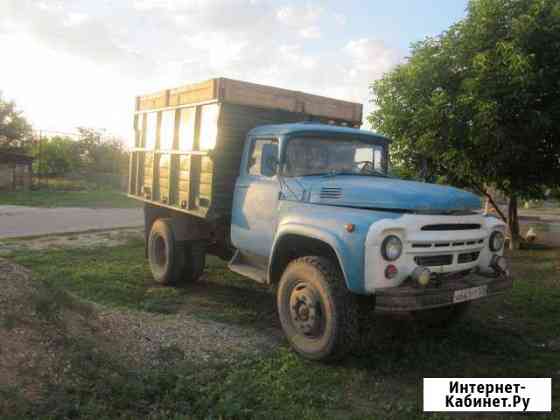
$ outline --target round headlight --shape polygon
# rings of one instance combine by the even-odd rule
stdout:
[[[499,231],[495,231],[490,235],[489,242],[489,246],[491,251],[496,252],[500,251],[503,247],[504,246],[505,238],[503,234]]]
[[[383,258],[388,261],[393,261],[397,259],[401,256],[402,250],[402,242],[397,236],[393,235],[388,235],[384,240],[381,247],[381,250]]]

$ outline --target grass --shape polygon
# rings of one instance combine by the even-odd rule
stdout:
[[[114,190],[95,190],[73,191],[39,190],[32,190],[29,191],[3,192],[0,196],[0,205],[16,205],[36,207],[77,207],[100,208],[131,208],[141,206],[141,202],[128,198],[123,192]]]
[[[87,418],[269,418],[325,419],[330,418],[410,419],[423,417],[418,408],[419,383],[422,377],[552,377],[553,417],[560,418],[560,351],[549,344],[560,337],[560,250],[533,249],[515,252],[511,257],[516,280],[512,292],[502,297],[475,304],[470,317],[454,328],[446,330],[429,330],[411,322],[378,317],[371,340],[365,349],[341,363],[328,365],[306,362],[283,346],[273,353],[242,358],[227,364],[199,363],[195,364],[179,363],[171,368],[131,370],[108,353],[92,352],[90,343],[70,341],[67,347],[72,367],[63,387],[55,388],[46,400],[20,405],[19,417],[54,418],[76,417]],[[56,285],[81,299],[112,307],[173,314],[180,309],[198,316],[258,328],[278,327],[272,292],[228,272],[221,261],[210,259],[207,279],[191,287],[180,289],[161,288],[153,283],[143,256],[143,244],[136,240],[127,245],[111,248],[60,250],[44,252],[20,251],[12,259],[34,270],[37,279]],[[452,418],[436,414],[428,418]]]

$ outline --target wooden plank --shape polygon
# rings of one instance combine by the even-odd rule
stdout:
[[[351,125],[361,125],[363,109],[361,104],[306,93],[302,92],[224,78],[216,78],[197,83],[190,84],[137,97],[137,111],[144,111],[169,107],[174,107],[200,103],[216,100],[223,103],[229,103],[271,109],[276,109],[313,116],[346,121]]]
[[[344,120],[357,124],[361,124],[362,116],[362,105],[356,103],[289,90],[224,78],[219,78],[218,82],[219,90],[219,100],[228,103],[284,110],[293,112]]]
[[[216,79],[213,79],[205,81],[186,85],[169,90],[169,105],[174,106],[190,104],[212,100],[216,98]]]
[[[201,184],[211,184],[213,179],[213,174],[210,172],[201,172],[200,179]]]
[[[200,185],[199,183],[199,193],[201,196],[210,197],[212,193],[212,185],[210,184],[205,184],[201,183]]]

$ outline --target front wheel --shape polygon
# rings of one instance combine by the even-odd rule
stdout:
[[[345,286],[340,270],[326,258],[310,256],[297,259],[291,262],[282,275],[277,293],[277,303],[279,316],[283,330],[293,349],[306,358],[314,360],[334,360],[343,357],[354,345],[358,339],[358,319],[357,306],[355,300]]]

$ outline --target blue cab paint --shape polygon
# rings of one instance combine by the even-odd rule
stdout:
[[[258,140],[265,144],[271,144],[278,149],[278,169],[283,166],[288,142],[295,138],[317,137],[333,139],[357,139],[361,142],[375,144],[383,147],[386,153],[390,141],[383,136],[363,130],[319,124],[300,123],[263,126],[253,129],[248,135],[235,188],[231,228],[231,238],[234,246],[240,251],[266,262],[269,270],[275,254],[276,246],[284,235],[299,235],[320,240],[328,244],[336,253],[348,288],[355,293],[366,294],[364,266],[366,237],[371,226],[378,222],[399,218],[406,214],[417,212],[427,214],[451,214],[479,209],[481,204],[479,197],[468,192],[451,187],[378,176],[361,176],[342,174],[329,174],[288,177],[278,173],[268,177],[249,171],[250,159]],[[324,188],[341,192],[339,196],[323,195]],[[344,228],[347,223],[355,224],[355,230],[350,233]]]

